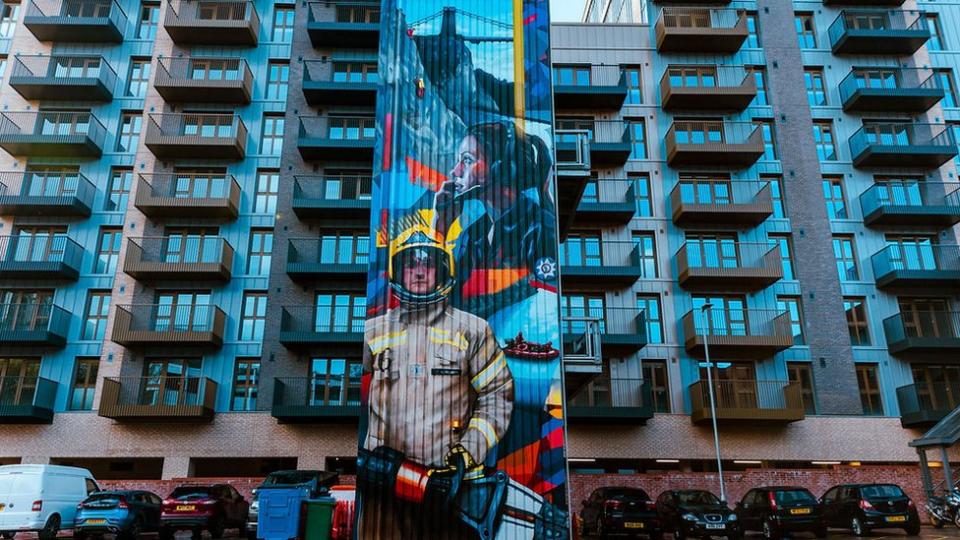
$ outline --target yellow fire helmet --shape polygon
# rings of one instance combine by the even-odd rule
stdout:
[[[451,245],[443,241],[442,235],[425,224],[419,223],[409,227],[391,240],[388,247],[389,253],[388,275],[392,289],[402,303],[417,305],[430,305],[444,300],[453,288],[454,282],[454,256]],[[409,284],[404,283],[404,268],[420,265],[435,269],[435,278],[432,284],[424,283],[422,288],[415,283]],[[408,285],[412,285],[414,290],[409,289]]]

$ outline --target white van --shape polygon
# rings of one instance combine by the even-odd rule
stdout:
[[[60,529],[73,529],[77,507],[89,494],[100,490],[91,473],[87,469],[73,467],[37,464],[33,465],[12,465],[0,466],[0,536],[6,539],[12,538],[17,531],[36,531],[42,540],[53,539]]]

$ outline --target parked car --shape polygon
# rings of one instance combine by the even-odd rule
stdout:
[[[725,536],[730,540],[739,539],[742,535],[736,514],[723,502],[711,492],[702,490],[670,490],[662,493],[655,502],[663,531],[671,531],[675,540],[682,540],[689,536],[705,538],[712,536]]]
[[[915,505],[899,486],[891,484],[847,484],[833,487],[826,491],[820,500],[823,508],[824,518],[828,526],[849,529],[857,536],[867,536],[873,529],[894,528],[903,529],[909,536],[919,535],[921,523],[918,511]]]
[[[581,537],[591,533],[601,538],[608,538],[612,536],[648,536],[653,540],[662,540],[663,532],[655,504],[644,490],[630,487],[605,487],[596,489],[583,503],[580,512],[581,524]]]
[[[32,531],[37,532],[41,540],[51,540],[56,537],[58,531],[74,528],[77,506],[92,493],[100,490],[89,470],[73,467],[37,464],[33,465],[10,465],[0,466],[0,536],[11,539],[16,532]]]
[[[171,540],[177,530],[192,530],[195,537],[199,537],[204,528],[215,538],[222,537],[225,529],[236,528],[243,531],[248,517],[249,504],[232,486],[225,484],[214,484],[210,485],[193,485],[176,487],[162,503],[160,538],[164,540]]]
[[[328,492],[329,488],[339,483],[339,475],[333,472],[310,470],[284,470],[270,473],[258,487],[253,490],[253,499],[250,504],[249,514],[246,525],[246,535],[251,540],[256,540],[259,511],[259,502],[258,491],[264,488],[295,487],[303,487],[309,491],[309,497],[313,498],[324,495]]]
[[[779,486],[781,487],[764,487],[751,489],[736,506],[736,512],[742,532],[761,531],[766,539],[782,538],[785,533],[802,532],[812,532],[819,538],[826,538],[827,528],[819,501],[809,490],[801,487]]]
[[[159,531],[162,499],[153,493],[145,491],[101,491],[88,496],[77,508],[74,540],[85,540],[92,535],[101,535],[107,533],[117,534],[118,540],[136,540],[141,533]]]

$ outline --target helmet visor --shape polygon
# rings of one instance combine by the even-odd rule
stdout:
[[[411,246],[401,251],[394,256],[392,263],[392,269],[393,281],[409,293],[416,295],[428,295],[444,288],[449,282],[451,275],[447,257],[441,249],[433,246]]]

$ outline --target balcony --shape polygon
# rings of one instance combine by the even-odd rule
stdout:
[[[0,147],[14,156],[68,158],[96,158],[101,157],[107,130],[95,116],[88,112],[76,111],[9,112],[0,113]]]
[[[210,173],[160,173],[160,174],[138,174],[136,195],[134,202],[135,207],[148,217],[156,219],[173,218],[193,218],[231,220],[238,217],[241,194],[241,187],[233,175]]]
[[[31,0],[28,5],[23,20],[24,26],[40,41],[99,43],[122,43],[128,18],[126,14],[115,0],[65,0],[41,1]]]
[[[83,248],[64,234],[38,234],[22,233],[15,236],[0,236],[0,279],[76,281],[79,275],[84,253]]]
[[[960,289],[960,246],[952,245],[936,245],[912,243],[897,243],[889,245],[872,256],[871,261],[877,286],[881,289],[894,289],[931,290],[935,291]]]
[[[559,237],[561,242],[565,239],[574,220],[580,203],[591,178],[592,173],[590,151],[589,132],[585,130],[567,130],[557,129],[555,133],[557,143],[555,148],[557,162],[556,166],[557,208],[559,227]],[[568,141],[561,145],[562,140]]]
[[[849,146],[855,167],[911,167],[938,168],[957,156],[957,143],[949,126],[942,124],[894,123],[872,123],[867,123],[850,137]]]
[[[787,423],[803,420],[805,416],[805,408],[800,384],[786,381],[724,380],[714,380],[714,389],[716,418],[718,422],[771,423]],[[690,385],[691,409],[691,420],[694,424],[707,423],[712,421],[708,382],[702,380]]]
[[[921,11],[907,10],[845,9],[835,20],[828,29],[833,54],[851,54],[874,55],[882,54],[897,55],[911,55],[921,48],[932,35],[927,27],[925,13]]]
[[[653,0],[654,3],[666,6],[678,6],[701,5],[705,3],[701,0]],[[731,3],[731,0],[713,0],[707,3],[714,5],[727,5]]]
[[[558,128],[555,136],[558,161],[576,155],[584,143],[581,133],[586,133],[587,143],[586,148],[589,152],[589,162],[597,166],[623,166],[634,152],[628,124],[619,120],[569,119],[557,119],[556,123]]]
[[[53,217],[90,217],[96,190],[95,186],[82,174],[75,172],[49,171],[40,169],[26,172],[20,171],[0,172],[0,215],[23,217],[32,216]]]
[[[65,346],[71,316],[69,312],[48,302],[40,303],[29,301],[21,301],[10,303],[0,303],[0,348],[7,348],[34,347],[48,349],[58,349]]]
[[[112,341],[129,348],[173,347],[218,349],[222,346],[226,317],[225,313],[218,307],[205,304],[172,305],[168,304],[140,304],[134,305],[117,306],[115,312]]]
[[[244,158],[247,139],[247,128],[238,115],[231,114],[171,113],[154,113],[149,115],[146,123],[145,144],[156,157],[163,159],[224,159],[239,160]]]
[[[57,383],[51,380],[35,376],[5,376],[0,378],[0,424],[52,424],[57,388]]]
[[[653,275],[652,260],[648,265],[652,267],[645,269],[637,244],[630,241],[603,241],[596,237],[581,237],[571,236],[561,245],[560,254],[561,277],[563,285],[590,285],[602,288],[611,287],[618,288],[632,284],[645,275]]]
[[[569,80],[558,76],[557,71],[558,67],[554,66],[554,101],[556,109],[563,109],[620,110],[626,100],[628,91],[626,75],[621,66],[599,65],[591,65],[588,70],[585,65],[581,75]]]
[[[207,281],[226,282],[230,281],[234,255],[234,248],[224,238],[195,235],[178,235],[174,236],[132,238],[127,238],[124,266],[124,272],[140,282],[164,281]]]
[[[588,422],[594,424],[614,424],[643,425],[654,416],[653,397],[651,383],[640,379],[613,378],[606,380],[594,380],[592,386],[582,390],[576,395],[568,398],[566,410],[568,420],[573,423],[578,422]]]
[[[80,55],[28,56],[16,54],[9,82],[11,87],[27,100],[60,101],[94,101],[107,102],[112,101],[118,78],[116,73],[103,57],[94,55]]]
[[[303,63],[303,77],[302,90],[305,98],[309,104],[320,106],[332,105],[343,106],[366,106],[372,108],[376,105],[377,86],[379,82],[377,61],[352,61],[306,60]]]
[[[661,53],[687,53],[732,54],[739,51],[749,34],[745,12],[741,10],[704,8],[700,7],[663,7],[655,25],[657,51]]]
[[[756,97],[758,91],[754,76],[741,66],[693,66],[669,65],[660,81],[660,89],[662,108],[668,111],[694,111],[701,110],[742,111],[747,108]]]
[[[163,375],[150,377],[104,377],[100,406],[98,412],[99,416],[122,422],[146,422],[199,423],[212,421],[215,411],[218,384],[207,377],[176,377]]]
[[[900,387],[896,390],[901,419],[901,423],[904,428],[921,428],[925,429],[933,426],[960,405],[960,385],[955,383],[941,382],[933,385],[922,382]]]
[[[926,112],[944,98],[946,93],[934,71],[930,69],[902,68],[854,68],[851,72],[838,86],[844,111],[861,113],[866,112],[901,112],[918,114]]]
[[[697,166],[713,166],[737,168],[745,168],[753,165],[766,153],[762,131],[756,124],[748,123],[717,121],[674,121],[667,133],[665,139],[668,164],[672,167]]]
[[[289,306],[282,309],[279,341],[288,348],[310,348],[323,347],[325,351],[334,351],[346,354],[362,352],[363,336],[366,317],[365,306],[352,306],[321,307],[313,306]]]
[[[247,46],[257,46],[260,26],[260,20],[253,1],[235,0],[178,0],[169,3],[164,20],[164,27],[172,40],[178,45]]]
[[[864,223],[868,226],[924,226],[947,227],[960,223],[960,185],[940,182],[910,181],[895,181],[874,184],[859,197]]]
[[[771,357],[775,354],[793,346],[793,332],[791,318],[789,312],[777,310],[743,309],[712,309],[707,317],[703,317],[699,310],[689,311],[682,319],[686,352],[701,359],[704,355],[705,335],[708,342],[711,356],[715,358],[744,359],[758,360]]]
[[[329,218],[333,220],[354,220],[365,223],[369,220],[371,204],[372,180],[371,176],[344,176],[326,177],[313,175],[294,176],[294,187],[292,207],[295,214],[301,219]]]
[[[369,239],[365,237],[339,236],[329,236],[318,238],[295,238],[289,240],[287,255],[287,273],[292,279],[300,281],[327,280],[348,280],[364,282],[368,266]]]
[[[902,6],[905,0],[823,0],[823,4],[830,7],[841,6],[864,7],[897,7]]]
[[[945,354],[955,354],[960,352],[960,313],[936,310],[918,309],[906,313],[902,312],[883,321],[885,335],[890,355],[927,355],[934,360],[943,360]]]
[[[698,227],[711,226],[740,226],[753,227],[762,223],[773,214],[772,190],[768,182],[748,180],[730,180],[722,178],[708,181],[694,180],[690,181],[682,179],[671,192],[670,199],[673,223],[679,227],[694,226]]]
[[[251,100],[253,84],[253,75],[246,60],[238,58],[208,57],[158,57],[154,86],[160,95],[168,102],[249,104]]]
[[[570,306],[562,310],[563,351],[565,355],[574,356],[590,355],[599,357],[608,356],[628,356],[639,351],[648,344],[645,311],[635,308],[627,308],[599,306],[587,307],[574,307]],[[590,346],[584,341],[591,335],[599,335],[599,351],[588,350]]]
[[[345,387],[328,383],[324,380],[304,377],[300,378],[276,378],[274,382],[273,402],[271,410],[272,416],[282,423],[351,422],[356,422],[360,414],[360,384],[358,380],[355,387]]]
[[[574,219],[576,223],[585,224],[624,225],[630,222],[637,211],[637,200],[636,181],[632,179],[599,179],[587,184],[576,211]]]
[[[347,43],[351,47],[376,48],[379,44],[380,20],[380,2],[376,0],[325,0],[308,2],[308,12],[307,31],[314,47],[343,47]]]
[[[779,245],[767,243],[746,243],[723,239],[712,239],[700,241],[687,241],[680,248],[676,255],[679,286],[687,290],[704,291],[724,291],[751,292],[761,290],[783,279],[783,267]]]
[[[298,148],[304,160],[341,160],[372,162],[376,136],[375,119],[371,116],[356,117],[340,116],[300,116]]]

